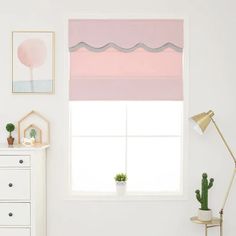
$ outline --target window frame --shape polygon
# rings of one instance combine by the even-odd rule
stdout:
[[[107,194],[114,193],[115,189],[115,182],[110,179],[109,190],[105,191],[96,186],[87,188],[91,189],[87,191],[81,186],[86,185],[86,180],[76,184],[76,180],[74,175],[77,175],[79,171],[88,170],[90,169],[90,164],[94,162],[92,159],[88,162],[83,158],[79,158],[81,162],[77,169],[75,162],[78,161],[74,153],[77,149],[76,147],[85,141],[85,144],[92,142],[96,139],[96,143],[101,142],[106,146],[108,145],[102,141],[105,139],[110,142],[113,138],[121,140],[117,144],[122,142],[122,146],[116,152],[121,151],[117,160],[118,161],[117,165],[123,166],[122,169],[113,170],[113,174],[121,171],[127,173],[129,179],[127,193],[139,195],[142,194],[152,195],[154,194],[159,195],[164,193],[166,191],[158,189],[161,185],[153,185],[153,189],[145,190],[145,188],[142,184],[139,189],[133,189],[134,180],[133,175],[140,171],[135,168],[134,155],[129,155],[130,150],[136,150],[136,147],[131,144],[142,138],[144,146],[153,142],[157,143],[162,142],[166,143],[166,139],[173,143],[175,139],[178,143],[178,149],[180,149],[176,155],[176,170],[178,174],[178,179],[180,182],[178,185],[174,185],[179,191],[175,191],[171,190],[171,186],[168,185],[166,192],[169,194],[177,194],[181,191],[181,166],[182,162],[181,162],[183,142],[182,143],[183,136],[182,121],[183,111],[183,101],[125,101],[70,101],[70,109],[71,119],[70,123],[72,126],[72,133],[70,138],[72,147],[71,160],[74,164],[71,168],[71,177],[75,185],[80,188],[70,190],[75,193],[90,194],[106,193]],[[118,124],[119,130],[122,129],[121,133],[114,132],[102,133],[103,129],[95,132],[91,129],[90,124],[93,120],[94,114],[93,115],[94,109],[101,109],[106,113],[105,117],[109,116],[106,112],[110,113],[110,109],[114,109],[111,113],[118,111],[117,116],[119,117],[118,122],[122,119],[122,128]],[[155,124],[160,124],[157,120],[161,113],[163,114],[166,109],[173,112],[178,112],[179,116],[178,121],[173,128],[167,131],[164,129],[160,131],[160,127],[155,127]],[[148,127],[148,131],[144,128],[148,121],[142,122],[144,130],[140,130],[137,132],[136,128],[138,124],[135,125],[135,129],[132,129],[133,119],[137,120],[137,117],[141,115],[140,111],[143,115],[148,106],[146,118],[150,119],[150,117],[154,115],[152,119],[152,125]],[[166,151],[164,151],[167,147],[160,153],[153,144],[148,148],[155,148],[150,152],[152,153],[157,151],[156,155],[160,156],[160,154],[165,156]],[[163,164],[166,171],[168,171],[170,167],[159,160],[156,164],[158,166]],[[162,119],[165,119],[165,115],[160,119],[165,122],[164,127],[171,127],[171,118],[167,123]],[[79,124],[76,124],[82,113],[80,128],[76,127]],[[101,162],[97,159],[99,163],[102,163],[101,169],[107,162]],[[147,161],[146,160],[141,157],[144,166]],[[107,125],[106,122],[101,125],[106,129]],[[152,113],[155,109],[160,110],[154,114]],[[88,107],[90,112],[85,114]],[[91,117],[87,123],[87,116]],[[175,152],[170,156],[175,157]],[[101,126],[97,124],[94,128]],[[168,114],[169,117],[172,117],[172,114]],[[91,181],[90,176],[86,177]],[[148,183],[149,178],[145,179]],[[135,110],[135,114],[131,112]],[[118,114],[122,114],[120,118]],[[107,146],[103,151],[107,150]],[[83,151],[83,155],[87,155]],[[109,155],[113,155],[112,151]],[[105,173],[108,169],[104,169]],[[151,170],[155,172],[159,173],[155,170]],[[101,120],[104,120],[103,115]],[[139,179],[139,176],[134,177]],[[113,124],[110,128],[114,127]],[[136,113],[138,109],[138,115]],[[140,144],[142,148],[142,143],[140,143]],[[100,155],[104,155],[101,152]],[[136,153],[135,156],[139,154]],[[107,161],[109,162],[110,158]]]
[[[188,44],[189,30],[189,16],[159,16],[155,14],[147,16],[140,16],[140,14],[133,16],[128,15],[124,13],[122,14],[118,14],[118,16],[114,16],[114,14],[93,14],[92,16],[89,14],[82,15],[74,14],[69,14],[65,17],[64,24],[64,39],[65,43],[64,50],[64,65],[65,77],[69,78],[70,72],[70,59],[67,44],[68,46],[68,21],[73,18],[80,19],[140,19],[180,19],[184,20],[184,38],[183,61],[183,131],[182,141],[181,172],[181,191],[175,194],[166,192],[155,194],[157,193],[150,193],[146,192],[142,193],[128,193],[124,196],[121,197],[116,195],[116,193],[88,193],[76,192],[72,191],[71,176],[71,146],[70,119],[69,108],[68,111],[68,137],[67,150],[68,156],[66,164],[67,168],[67,177],[65,189],[65,200],[74,201],[80,200],[81,201],[164,201],[169,201],[178,200],[185,201],[188,199],[187,186],[188,182],[187,179],[188,173],[187,169],[188,165],[187,157],[188,151],[188,141],[189,137],[188,126],[188,118],[189,110],[188,112],[189,103],[188,99],[189,89],[188,90],[189,82],[188,80],[189,76],[189,54],[188,56],[189,48]],[[69,89],[67,91],[67,99],[68,97],[67,105],[67,109],[69,106]],[[69,88],[69,84],[69,79],[68,79],[66,87]]]

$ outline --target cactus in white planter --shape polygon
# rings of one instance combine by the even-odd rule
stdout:
[[[195,191],[197,200],[200,202],[201,206],[200,210],[199,208],[198,216],[199,220],[206,221],[210,221],[212,217],[212,213],[210,209],[208,207],[208,191],[213,185],[214,180],[212,177],[208,182],[208,177],[206,173],[203,173],[202,176],[201,193],[200,190],[198,190]]]

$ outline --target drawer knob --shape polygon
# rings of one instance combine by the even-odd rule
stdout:
[[[13,184],[11,183],[8,184],[9,187],[13,187]]]
[[[23,160],[19,160],[19,163],[22,164],[23,164]]]
[[[13,215],[14,214],[10,212],[8,215],[10,216],[8,217],[12,217]]]

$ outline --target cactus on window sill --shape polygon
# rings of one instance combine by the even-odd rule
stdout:
[[[206,173],[203,173],[202,175],[202,179],[201,194],[199,189],[195,191],[197,200],[200,202],[201,206],[200,210],[207,210],[205,211],[209,210],[208,205],[208,191],[213,185],[214,180],[212,177],[209,182],[207,178],[208,177]]]

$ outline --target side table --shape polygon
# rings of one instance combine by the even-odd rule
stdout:
[[[223,236],[222,223],[222,219],[220,218],[213,217],[211,221],[200,221],[197,216],[193,216],[195,217],[191,217],[191,221],[194,223],[199,224],[201,224],[205,226],[205,236],[208,236],[208,230],[209,228],[218,227],[220,228],[220,236]]]

